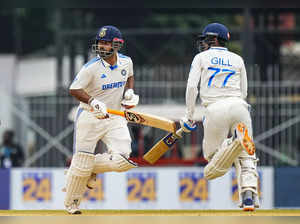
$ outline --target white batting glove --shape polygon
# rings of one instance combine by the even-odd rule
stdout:
[[[180,125],[183,131],[188,133],[196,129],[197,127],[196,123],[194,121],[190,120],[185,117],[183,117],[180,121]]]
[[[92,108],[92,109],[91,113],[92,112],[96,118],[101,119],[108,118],[109,116],[107,112],[107,108],[105,104],[98,100],[93,98],[94,99],[90,100],[89,104]]]
[[[122,100],[121,105],[125,107],[127,109],[133,108],[134,107],[138,104],[139,100],[139,95],[135,94],[134,95],[134,90],[132,89],[127,89],[124,95],[124,99]]]

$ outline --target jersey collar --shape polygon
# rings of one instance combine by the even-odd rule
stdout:
[[[118,53],[117,54],[117,63],[113,66],[112,66],[104,60],[101,58],[100,59],[103,66],[111,69],[112,70],[117,69],[115,68],[119,68],[118,67],[121,63],[120,64],[120,59]]]
[[[209,49],[222,50],[226,50],[227,52],[228,49],[224,47],[210,47]]]

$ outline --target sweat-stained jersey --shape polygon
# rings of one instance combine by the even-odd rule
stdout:
[[[221,47],[211,47],[211,48],[198,54],[194,57],[189,75],[186,92],[187,116],[191,120],[194,112],[195,104],[198,92],[198,85],[200,80],[200,96],[202,105],[206,106],[219,100],[230,97],[238,97],[244,99],[247,97],[247,80],[246,71],[243,59],[238,55],[227,50],[227,48]]]
[[[99,57],[94,58],[84,65],[75,78],[73,82],[70,87],[70,89],[82,89],[88,94],[94,98],[106,104],[107,108],[119,110],[121,109],[121,101],[123,96],[124,88],[126,84],[128,77],[133,76],[133,64],[131,58],[118,53],[117,56],[117,64],[114,66],[112,66],[105,61]],[[80,101],[80,106],[84,108],[88,108],[90,106]]]

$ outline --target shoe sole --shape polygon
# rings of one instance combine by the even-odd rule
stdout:
[[[249,207],[247,206],[243,208],[243,211],[254,211],[255,210],[254,207],[250,206],[252,207]]]
[[[255,145],[253,141],[249,135],[248,136],[248,131],[247,127],[243,123],[239,123],[237,126],[237,131],[238,131],[242,134],[243,138],[241,142],[242,145],[245,150],[246,150],[249,155],[253,155],[254,154],[256,150]]]
[[[78,215],[82,214],[82,212],[78,210],[79,211],[72,212],[74,213],[68,212],[70,215]]]

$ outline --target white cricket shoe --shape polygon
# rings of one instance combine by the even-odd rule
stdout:
[[[69,214],[79,214],[83,213],[79,210],[78,203],[77,204],[78,200],[74,200],[74,202],[69,206],[65,206],[65,208]]]
[[[97,183],[96,180],[97,174],[96,173],[92,173],[88,180],[87,185],[86,184],[87,188],[91,189],[95,188]]]
[[[255,145],[251,137],[249,136],[248,131],[248,130],[245,124],[241,123],[240,122],[237,126],[236,131],[237,138],[238,138],[242,146],[247,152],[249,155],[253,155],[254,154],[256,150]]]
[[[255,209],[255,207],[253,197],[253,192],[249,190],[248,190],[244,192],[243,195],[242,207],[244,211],[254,211]]]

